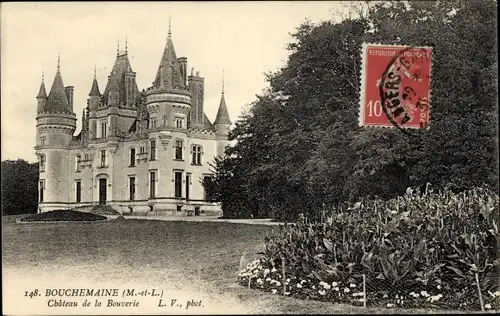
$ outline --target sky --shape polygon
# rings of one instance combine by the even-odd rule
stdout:
[[[204,111],[213,123],[219,105],[223,73],[225,85],[225,97],[231,119],[233,123],[243,111],[267,86],[264,73],[275,71],[286,64],[288,53],[285,46],[293,40],[290,35],[306,18],[315,23],[330,19],[344,8],[341,2],[316,1],[298,2],[278,1],[272,2],[72,2],[57,3],[53,2],[1,3],[1,160],[21,158],[35,163],[34,147],[36,134],[36,98],[43,73],[48,94],[56,71],[58,53],[60,54],[62,78],[65,86],[74,86],[74,111],[78,117],[76,135],[81,127],[81,115],[90,91],[95,66],[101,94],[104,90],[107,79],[115,60],[118,42],[122,51],[127,37],[129,58],[133,70],[137,73],[137,83],[140,90],[148,88],[154,79],[166,41],[170,16],[173,43],[178,57],[188,57],[188,73],[193,67],[205,80],[205,98]]]

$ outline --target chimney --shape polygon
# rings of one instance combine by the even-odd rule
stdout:
[[[65,90],[66,96],[68,100],[69,105],[72,111],[73,111],[73,100],[74,86],[68,86],[64,88],[66,89]]]
[[[185,57],[181,57],[177,59],[180,65],[181,71],[182,76],[184,81],[184,85],[187,85],[187,58]]]
[[[198,71],[196,76],[190,75],[188,78],[189,89],[192,95],[191,100],[190,123],[191,127],[199,129],[203,129],[204,109],[204,78],[200,77]]]

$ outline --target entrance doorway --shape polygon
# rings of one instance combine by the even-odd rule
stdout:
[[[99,179],[99,204],[104,205],[106,204],[107,194],[107,179]]]

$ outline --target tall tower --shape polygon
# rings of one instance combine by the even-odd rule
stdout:
[[[100,102],[102,109],[107,108],[107,111],[97,111],[97,119],[102,122],[103,120],[107,121],[107,137],[116,137],[119,132],[128,130],[135,119],[121,115],[126,111],[136,110],[137,102],[140,97],[140,93],[136,83],[136,74],[132,69],[128,56],[128,49],[127,45],[124,51],[117,50],[116,60],[108,77],[108,80],[101,98]],[[102,131],[96,134],[103,135]]]
[[[61,208],[60,204],[50,204],[56,202],[69,202],[69,180],[68,176],[69,170],[69,145],[76,127],[76,116],[67,97],[67,90],[64,86],[60,69],[60,58],[58,58],[57,71],[50,91],[48,97],[44,96],[45,87],[43,81],[37,98],[38,102],[37,111],[37,128],[36,153],[41,163],[40,174],[40,189],[44,192],[39,195],[39,200],[42,195],[44,200],[40,202],[40,207],[44,212],[56,208]]]
[[[217,139],[217,156],[223,156],[225,151],[225,147],[229,144],[227,138],[229,133],[230,127],[232,123],[231,122],[227,108],[224,93],[224,77],[222,81],[221,98],[220,103],[216,118],[214,122],[214,126],[216,131]]]
[[[150,87],[146,92],[146,105],[150,116],[150,120],[152,128],[157,128],[172,127],[184,131],[187,127],[187,123],[192,101],[191,94],[186,84],[186,76],[187,58],[177,58],[172,38],[170,25],[163,53],[160,61],[155,79]]]

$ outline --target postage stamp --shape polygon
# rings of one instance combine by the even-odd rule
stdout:
[[[430,117],[430,91],[432,47],[419,47],[373,44],[364,43],[362,50],[362,59],[359,126],[408,128],[419,129],[428,129]]]

